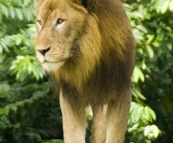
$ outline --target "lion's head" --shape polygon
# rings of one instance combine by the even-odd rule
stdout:
[[[75,72],[78,70],[82,70],[79,68],[85,68],[84,73],[89,71],[95,65],[100,54],[100,50],[95,49],[92,47],[100,47],[100,34],[98,30],[97,21],[94,15],[89,14],[86,9],[78,4],[73,2],[69,0],[38,0],[37,19],[36,17],[37,33],[38,33],[35,41],[36,49],[36,55],[38,59],[41,63],[44,69],[51,72],[56,71],[62,67],[67,68],[64,66],[68,64],[68,68],[78,66]],[[87,63],[89,65],[84,65],[83,63]]]

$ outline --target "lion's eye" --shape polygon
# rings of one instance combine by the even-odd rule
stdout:
[[[56,25],[62,24],[65,20],[60,18],[58,18],[56,22]]]
[[[37,20],[37,22],[41,27],[42,25],[42,21],[41,20]]]

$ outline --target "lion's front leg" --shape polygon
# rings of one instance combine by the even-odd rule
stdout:
[[[99,105],[99,104],[97,105],[90,105],[92,106],[93,114],[92,129],[91,143],[105,143],[106,135],[106,116],[107,108],[107,104],[103,105]]]
[[[66,99],[67,97],[68,96],[64,96],[61,92],[60,97],[60,104],[62,112],[63,122],[64,139],[65,143],[85,143],[85,139],[86,125],[86,120],[85,106],[81,104],[80,105],[76,105],[79,103],[74,104],[70,99]]]
[[[107,114],[107,121],[106,138],[106,143],[123,143],[124,141],[124,136],[126,131],[128,119],[130,106],[131,100],[131,94],[130,90],[125,93],[126,92],[124,92],[119,95],[118,95],[117,99],[113,100],[112,100],[108,103]]]

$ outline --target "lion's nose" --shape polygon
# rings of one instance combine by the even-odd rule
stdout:
[[[40,52],[44,57],[45,55],[45,54],[52,48],[48,47],[47,49],[42,49],[36,51]]]

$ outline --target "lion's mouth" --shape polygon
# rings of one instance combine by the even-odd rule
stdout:
[[[56,61],[52,61],[48,60],[45,59],[42,63],[55,63],[53,64],[58,63],[56,64],[61,63],[67,61],[64,59]]]
[[[49,72],[53,71],[57,71],[58,70],[64,65],[65,61],[66,60],[61,60],[57,61],[53,62],[55,61],[49,61],[45,60],[45,61],[41,63],[41,64],[43,68],[44,69]]]
[[[58,63],[56,64],[64,62],[67,60],[64,58],[54,59],[49,57],[37,55],[39,56],[37,57],[41,64],[45,63],[43,64],[50,63]]]
[[[41,64],[44,64],[42,63],[47,64],[45,63],[52,64],[50,63],[55,64],[58,63],[56,64],[60,63],[63,63],[67,60],[65,59],[53,60],[49,60],[44,57],[44,60],[41,61]]]

